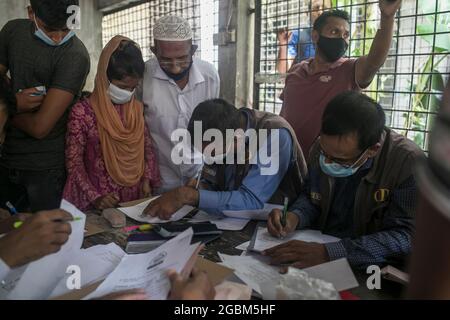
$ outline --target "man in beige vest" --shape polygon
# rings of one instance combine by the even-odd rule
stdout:
[[[184,205],[196,206],[211,214],[220,214],[224,211],[230,210],[234,211],[263,209],[266,203],[281,204],[287,199],[293,202],[300,193],[307,170],[303,154],[292,129],[286,121],[277,115],[243,108],[239,110],[232,105],[220,99],[206,101],[197,106],[190,121],[188,129],[192,144],[196,149],[202,152],[206,164],[201,173],[201,187],[199,191],[195,180],[188,185],[169,192],[150,204],[145,213],[165,219],[169,219],[171,215]],[[197,142],[195,137],[204,137]]]

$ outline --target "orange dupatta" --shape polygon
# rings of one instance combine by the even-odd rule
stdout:
[[[107,171],[115,182],[122,186],[131,187],[137,184],[141,179],[144,173],[145,167],[145,145],[144,138],[145,122],[143,114],[143,104],[133,97],[131,101],[124,105],[124,118],[123,123],[119,114],[116,110],[108,94],[109,82],[107,75],[107,71],[110,59],[112,55],[119,47],[122,41],[131,41],[130,39],[122,36],[115,36],[106,46],[103,50],[99,60],[98,69],[95,81],[95,88],[90,98],[90,102],[96,116],[100,142],[103,156]]]

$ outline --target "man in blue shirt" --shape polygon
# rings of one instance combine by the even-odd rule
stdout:
[[[292,31],[284,30],[278,31],[278,42],[279,50],[277,64],[277,72],[283,74],[288,72],[293,64],[296,64],[308,59],[315,57],[315,47],[312,41],[312,28],[300,28]],[[324,10],[330,8],[331,6],[330,0],[313,0],[311,2],[310,13],[311,25],[313,25],[317,18],[322,14]]]
[[[266,203],[282,204],[285,197],[294,200],[300,192],[303,185],[303,179],[306,175],[306,163],[299,145],[291,128],[285,120],[276,115],[244,108],[239,110],[224,100],[218,99],[204,102],[197,107],[190,121],[188,129],[192,138],[197,136],[206,137],[197,145],[194,140],[193,145],[203,152],[205,159],[205,166],[202,171],[202,183],[199,191],[196,187],[196,181],[167,193],[151,203],[144,213],[158,217],[168,220],[170,216],[184,205],[198,206],[202,210],[212,214],[220,214],[226,210],[236,211],[262,209]],[[215,130],[221,136],[229,139],[218,139],[214,136],[214,142],[205,142],[210,131]]]
[[[271,213],[268,224],[269,232],[276,237],[283,236],[297,229],[318,229],[325,233],[341,238],[339,242],[327,244],[308,243],[299,241],[292,241],[269,250],[265,254],[270,257],[273,264],[292,264],[297,267],[304,268],[346,257],[352,266],[359,268],[366,268],[371,265],[401,264],[410,253],[417,196],[417,187],[413,172],[415,160],[424,156],[423,152],[411,141],[385,127],[385,115],[381,106],[365,95],[355,92],[345,92],[330,102],[323,116],[321,136],[311,151],[306,190],[290,208],[286,226],[282,227],[280,221],[281,213],[278,209]]]

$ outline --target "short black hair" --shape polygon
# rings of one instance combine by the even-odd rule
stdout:
[[[30,0],[31,6],[35,15],[45,23],[48,27],[56,29],[63,29],[67,27],[67,20],[71,17],[73,13],[67,11],[68,7],[73,6],[71,5],[79,6],[79,0]]]
[[[353,133],[357,133],[358,139],[359,149],[363,151],[379,142],[386,125],[386,115],[380,104],[364,94],[354,91],[349,91],[336,96],[327,106],[322,119],[322,134],[333,136],[341,136]]]
[[[223,99],[215,99],[211,100],[208,100],[199,104],[194,111],[191,118],[188,126],[188,130],[191,136],[192,141],[194,141],[194,126],[195,122],[202,122],[202,131],[201,133],[202,137],[207,130],[212,129],[218,129],[225,136],[227,128],[228,129],[238,130],[240,123],[240,115],[239,111],[235,106]]]
[[[342,10],[334,9],[335,10],[326,11],[318,17],[316,21],[314,23],[313,29],[316,31],[321,32],[323,28],[327,23],[328,18],[333,17],[335,17],[343,19],[349,23],[350,23],[350,17],[348,13],[348,12]]]
[[[122,41],[122,42],[116,51],[112,55],[110,59],[107,71],[107,76],[110,81],[115,80],[121,80],[128,76],[141,79],[144,75],[145,69],[145,64],[142,53],[137,44],[131,41]]]
[[[10,86],[6,78],[7,77],[0,77],[0,103],[4,105],[9,109],[14,106],[16,105],[16,99]]]

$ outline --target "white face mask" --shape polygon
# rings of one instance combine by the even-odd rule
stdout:
[[[131,91],[125,90],[118,87],[112,83],[110,83],[110,85],[108,89],[108,93],[111,99],[114,104],[125,104],[129,102],[130,102],[134,95],[135,91],[135,90]]]

